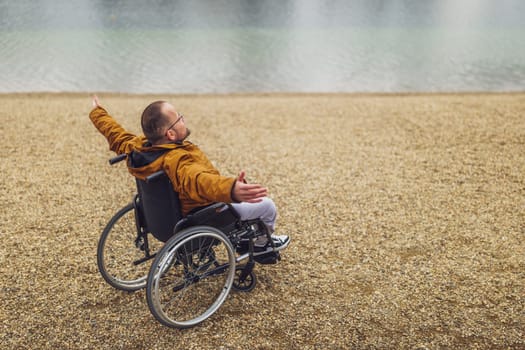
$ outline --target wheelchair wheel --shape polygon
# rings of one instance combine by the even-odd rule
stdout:
[[[237,265],[235,273],[235,277],[232,285],[233,289],[238,291],[245,292],[249,292],[255,288],[257,280],[255,273],[252,271],[246,274],[245,269],[245,265]]]
[[[229,293],[234,279],[236,262],[234,250],[229,240],[220,230],[206,226],[195,226],[181,231],[169,240],[155,258],[148,275],[146,294],[149,308],[156,319],[166,326],[177,328],[186,328],[194,326],[209,318],[224,302]]]
[[[134,205],[130,203],[117,212],[108,223],[104,229],[98,243],[97,252],[97,262],[99,270],[104,279],[112,286],[118,289],[126,291],[135,291],[144,288],[146,284],[149,265],[146,261],[136,264],[135,263],[144,258],[146,253],[137,247],[135,241],[137,237],[137,232]],[[154,239],[149,239],[150,253],[152,254],[161,249],[162,243]]]

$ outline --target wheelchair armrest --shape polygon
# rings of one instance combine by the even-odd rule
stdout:
[[[191,226],[204,225],[215,227],[224,232],[228,232],[238,222],[239,218],[238,214],[232,206],[222,202],[218,202],[208,206],[193,213],[188,215],[177,223],[174,231],[177,232],[183,229]]]
[[[226,210],[225,208],[226,204],[222,202],[218,202],[207,206],[199,210],[188,215],[187,217],[195,220],[200,221],[200,219],[212,216],[224,210]]]

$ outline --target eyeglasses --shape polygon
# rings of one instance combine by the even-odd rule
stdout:
[[[166,129],[166,133],[175,126],[178,122],[182,120],[183,122],[184,120],[184,116],[181,114],[179,118],[175,119],[177,120]]]

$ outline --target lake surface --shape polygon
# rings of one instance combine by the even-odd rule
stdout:
[[[41,91],[159,93],[299,92],[398,92],[525,91],[525,0],[389,0],[336,1],[320,0],[235,0],[125,1],[83,0],[61,1],[0,1],[0,93]]]

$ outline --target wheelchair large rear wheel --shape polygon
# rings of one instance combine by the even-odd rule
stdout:
[[[148,261],[139,262],[145,258],[145,252],[136,246],[137,230],[134,205],[130,203],[117,212],[108,223],[104,229],[98,243],[97,252],[97,262],[99,270],[104,279],[112,286],[118,289],[128,291],[135,291],[144,288],[146,284],[149,267]],[[162,247],[162,243],[155,239],[148,239],[149,250],[152,255]]]
[[[179,232],[166,243],[153,262],[148,277],[146,293],[148,305],[155,318],[164,325],[176,328],[186,328],[194,326],[209,318],[224,302],[230,291],[234,279],[236,262],[234,250],[228,238],[220,230],[206,226],[194,226]]]

